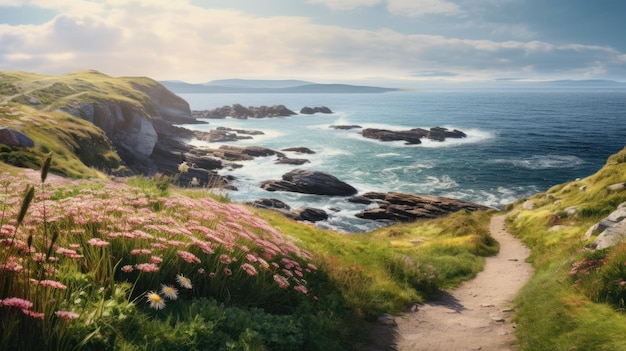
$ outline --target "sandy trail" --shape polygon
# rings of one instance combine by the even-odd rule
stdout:
[[[513,308],[512,300],[521,288],[529,279],[533,271],[531,265],[525,262],[530,252],[524,245],[505,230],[504,215],[493,216],[490,225],[491,234],[500,244],[500,253],[496,256],[486,258],[485,268],[473,280],[466,282],[456,289],[443,293],[439,299],[417,306],[417,310],[395,318],[396,326],[377,326],[374,331],[377,345],[372,345],[367,351],[393,350],[400,351],[445,351],[468,350],[497,351],[518,350],[514,334],[515,326],[512,322]]]

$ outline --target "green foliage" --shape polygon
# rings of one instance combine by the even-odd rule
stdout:
[[[531,210],[523,209],[520,201],[510,208],[508,219],[509,229],[518,235],[532,250],[530,259],[537,271],[517,298],[517,335],[523,350],[626,350],[626,319],[623,314],[626,295],[626,246],[622,245],[615,248],[596,251],[585,248],[588,242],[581,240],[588,228],[613,211],[618,205],[626,200],[626,191],[608,191],[606,186],[626,181],[626,148],[609,159],[604,167],[595,174],[584,179],[555,186],[545,194],[539,194],[529,198],[536,206]],[[564,209],[576,207],[576,212],[571,215]],[[550,228],[557,223],[561,228]]]

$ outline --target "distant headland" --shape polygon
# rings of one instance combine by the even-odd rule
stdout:
[[[323,84],[299,80],[256,80],[234,79],[225,79],[221,80],[216,80],[206,83],[195,84],[178,81],[161,81],[159,82],[169,90],[177,94],[237,94],[274,93],[278,94],[299,93],[304,93],[308,94],[315,93],[337,94],[354,93],[381,93],[400,90],[396,88],[342,84]]]

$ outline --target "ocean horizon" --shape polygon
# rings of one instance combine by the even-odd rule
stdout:
[[[302,107],[328,106],[334,113],[258,119],[206,119],[207,124],[183,125],[187,128],[205,131],[219,127],[258,130],[264,133],[252,139],[226,143],[208,143],[194,140],[193,145],[215,148],[225,144],[240,146],[258,145],[278,150],[291,147],[306,147],[316,152],[312,156],[285,152],[291,158],[307,158],[310,162],[300,166],[274,164],[275,157],[263,157],[239,163],[244,167],[232,170],[222,170],[219,174],[236,176],[237,191],[226,191],[233,201],[251,201],[261,198],[276,198],[295,208],[304,205],[323,209],[331,215],[328,220],[315,223],[320,227],[349,232],[366,232],[381,227],[381,223],[354,217],[365,205],[350,204],[343,198],[281,192],[269,192],[259,188],[263,180],[277,179],[294,168],[313,169],[331,174],[357,188],[360,194],[371,191],[395,191],[460,199],[499,209],[521,198],[545,191],[555,185],[591,175],[603,166],[609,156],[626,146],[626,90],[619,88],[599,88],[590,90],[582,89],[427,90],[400,91],[372,94],[178,94],[189,103],[192,110],[206,110],[237,103],[247,106],[276,105],[281,104],[297,113]],[[340,130],[329,127],[334,125],[358,125],[364,128],[378,128],[394,130],[439,127],[462,130],[468,136],[462,139],[448,139],[443,142],[424,140],[420,145],[407,145],[403,142],[384,142],[363,138],[360,129]]]

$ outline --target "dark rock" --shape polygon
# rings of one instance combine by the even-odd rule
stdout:
[[[251,160],[255,157],[260,157],[271,156],[275,155],[279,157],[285,157],[285,155],[280,152],[267,148],[259,146],[255,146],[239,147],[227,145],[223,145],[218,148],[220,149],[214,149],[208,150],[205,152],[210,153],[214,156],[224,160],[233,161],[244,161]]]
[[[320,106],[322,107],[312,107],[314,108],[308,107],[304,107],[300,110],[300,114],[311,114],[320,113],[329,114],[333,113],[329,108],[325,106]]]
[[[445,141],[446,138],[462,138],[467,137],[465,133],[456,129],[452,130],[441,127],[434,127],[429,130],[421,128],[417,128],[401,131],[394,131],[383,129],[367,128],[362,131],[363,137],[384,141],[399,141],[401,140],[406,141],[406,145],[420,144],[422,138],[426,138],[438,141]]]
[[[324,210],[305,206],[297,208],[293,211],[296,216],[296,220],[302,220],[306,221],[315,222],[324,220],[328,219],[328,214]]]
[[[261,198],[251,202],[246,203],[251,206],[256,207],[268,209],[275,209],[290,210],[290,206],[282,201],[277,199],[271,198]]]
[[[218,127],[214,129],[207,132],[203,131],[194,131],[195,138],[199,140],[209,142],[229,142],[233,141],[242,140],[252,139],[254,135],[261,135],[265,134],[261,131],[253,130],[249,130],[235,129],[224,127]]]
[[[231,106],[225,106],[211,110],[195,111],[191,113],[193,117],[198,118],[220,119],[228,117],[241,119],[254,118],[279,117],[286,117],[296,115],[296,112],[290,110],[283,105],[266,106],[252,107],[254,106],[246,107],[240,104],[234,104]]]
[[[361,129],[362,127],[359,125],[331,125],[329,128],[340,130]]]
[[[314,154],[316,153],[312,150],[308,148],[304,147],[294,147],[290,148],[286,148],[281,150],[282,151],[289,152],[293,152],[305,154]]]
[[[283,175],[281,180],[270,180],[262,182],[261,187],[266,190],[271,191],[285,191],[312,194],[334,196],[349,196],[358,193],[355,188],[331,175],[326,173],[317,171],[300,169],[296,169]]]
[[[34,141],[27,136],[21,132],[9,127],[3,126],[0,129],[0,143],[12,147],[20,147],[27,148],[34,147]]]
[[[368,193],[356,198],[363,204],[366,199],[370,199],[374,202],[378,203],[379,208],[367,209],[355,215],[359,218],[377,220],[385,220],[397,222],[406,222],[413,221],[420,218],[434,218],[444,216],[462,210],[472,211],[489,209],[489,207],[466,201],[442,197],[393,192],[385,193],[374,192]]]
[[[282,164],[297,165],[301,165],[307,163],[311,162],[310,161],[306,159],[293,158],[283,157],[279,157],[275,164]]]

